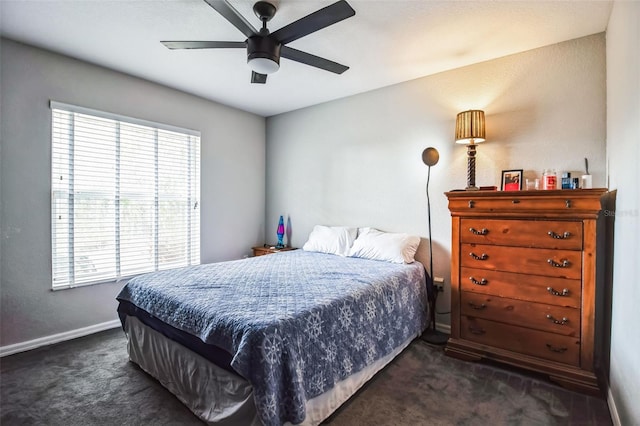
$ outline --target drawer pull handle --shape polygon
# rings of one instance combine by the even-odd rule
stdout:
[[[555,290],[551,287],[547,287],[547,291],[551,294],[555,296],[568,296],[569,294],[569,290],[566,288],[563,289],[562,292],[559,292]]]
[[[483,286],[488,284],[488,281],[484,278],[483,277],[480,281],[476,280],[472,275],[469,279],[473,284]]]
[[[559,268],[566,268],[570,266],[570,262],[567,260],[566,259],[562,261],[562,263],[555,262],[553,259],[548,259],[547,261],[551,266]]]
[[[476,235],[487,235],[489,231],[485,228],[478,230],[472,227],[468,229],[470,230],[469,231]]]
[[[570,237],[571,235],[571,233],[566,231],[562,234],[557,234],[553,231],[549,231],[548,234],[550,236],[554,239],[566,239]]]
[[[473,334],[478,335],[482,335],[486,333],[486,331],[485,330],[481,328],[477,328],[469,327],[469,331]]]
[[[571,208],[571,200],[567,199],[565,202],[566,206],[566,208]]]
[[[519,204],[520,202],[520,200],[514,199],[513,201],[512,199],[512,204]]]
[[[486,306],[483,302],[481,305],[478,305],[472,302],[468,302],[468,305],[473,309],[478,310],[482,310],[486,308]]]
[[[552,345],[547,343],[546,345],[549,350],[556,353],[563,353],[567,351],[569,349],[565,347],[555,347]]]
[[[468,254],[473,258],[473,259],[483,261],[487,259],[488,259],[488,255],[484,253],[479,256],[472,252]]]
[[[570,321],[565,317],[562,318],[562,320],[558,320],[553,317],[552,315],[548,314],[547,313],[546,318],[550,320],[555,324],[561,325],[565,325],[565,324]]]

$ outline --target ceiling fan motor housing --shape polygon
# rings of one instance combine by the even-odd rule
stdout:
[[[271,60],[279,65],[281,44],[272,38],[257,35],[249,38],[247,41],[247,61],[257,58],[265,58]]]

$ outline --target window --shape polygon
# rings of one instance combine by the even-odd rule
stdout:
[[[51,199],[52,227],[52,287],[56,289],[120,280],[142,273],[196,264],[200,264],[200,134],[196,132],[59,103],[52,101],[52,195]]]

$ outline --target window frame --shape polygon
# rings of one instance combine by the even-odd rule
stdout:
[[[102,284],[124,282],[137,275],[149,272],[172,269],[184,266],[201,264],[201,211],[200,207],[201,193],[200,183],[201,175],[201,133],[198,131],[74,105],[50,100],[51,116],[51,129],[50,148],[51,152],[50,189],[50,251],[51,291]],[[75,272],[77,262],[73,246],[68,248],[68,272],[56,273],[57,264],[56,259],[61,259],[64,266],[64,247],[56,257],[55,244],[60,241],[58,237],[66,233],[58,234],[55,226],[59,226],[54,215],[58,210],[54,203],[61,201],[68,210],[68,216],[66,223],[69,241],[74,241],[74,233],[77,228],[73,228],[76,192],[73,188],[74,183],[69,183],[68,199],[58,197],[60,190],[55,188],[54,178],[56,159],[54,153],[56,133],[55,110],[73,114],[81,114],[95,118],[115,121],[118,129],[116,144],[121,144],[119,128],[123,125],[143,126],[154,133],[154,147],[156,154],[153,167],[156,174],[156,180],[154,184],[155,198],[151,214],[155,219],[156,224],[153,229],[154,250],[159,250],[158,241],[161,237],[162,229],[157,225],[160,206],[159,202],[174,199],[177,193],[169,193],[160,200],[157,175],[160,162],[172,157],[157,155],[162,141],[159,132],[165,131],[179,134],[180,137],[187,137],[187,165],[183,175],[187,184],[187,189],[179,194],[180,199],[189,199],[188,210],[197,210],[197,213],[189,212],[185,214],[187,224],[180,241],[187,245],[186,264],[173,265],[158,263],[157,259],[161,254],[155,253],[156,260],[150,271],[121,275],[122,264],[120,253],[123,240],[120,235],[122,228],[119,219],[121,211],[114,213],[116,218],[113,223],[114,241],[115,249],[112,261],[115,267],[112,275],[92,280],[79,278]],[[115,184],[112,201],[114,210],[120,209],[120,186]],[[114,153],[118,163],[122,160],[121,152],[118,147]],[[61,284],[56,284],[56,277],[69,277]],[[68,146],[74,146],[76,137],[74,132],[73,139]],[[72,181],[78,172],[69,172]],[[114,179],[119,180],[121,175],[117,172]],[[72,167],[75,157],[67,163]],[[195,217],[198,223],[192,223]],[[106,190],[107,196],[112,193]]]

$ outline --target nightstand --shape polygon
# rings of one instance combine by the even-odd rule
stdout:
[[[259,256],[271,254],[285,251],[296,250],[296,248],[290,247],[279,248],[275,248],[275,246],[257,246],[259,247],[254,247],[252,248],[253,252],[253,256]]]

